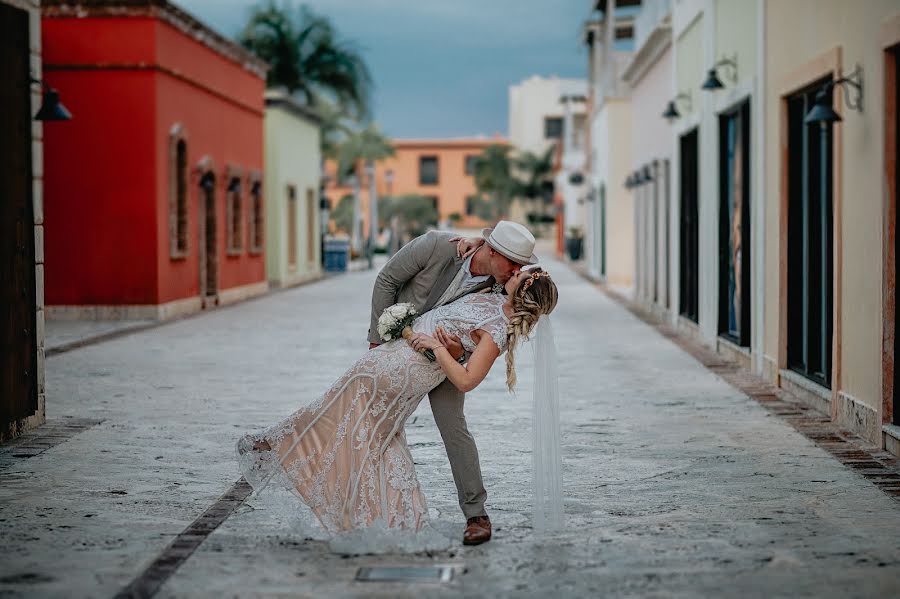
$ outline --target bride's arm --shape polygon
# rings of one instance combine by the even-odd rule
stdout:
[[[445,346],[438,343],[430,337],[422,335],[423,347],[431,347],[431,341],[435,341],[432,348],[438,363],[446,374],[448,379],[461,391],[465,393],[474,389],[481,383],[490,370],[494,362],[500,354],[499,349],[489,334],[477,330],[475,334],[480,336],[475,350],[465,366],[458,363],[451,355]]]

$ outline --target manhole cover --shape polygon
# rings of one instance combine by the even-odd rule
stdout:
[[[454,570],[452,566],[378,566],[374,567],[362,567],[358,569],[355,581],[377,582],[448,582],[452,579]]]

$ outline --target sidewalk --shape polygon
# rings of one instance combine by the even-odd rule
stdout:
[[[49,356],[125,335],[139,332],[172,321],[142,320],[64,320],[48,319],[45,324],[45,351]],[[359,272],[368,270],[368,260],[363,257],[350,261],[347,272]],[[302,285],[318,282],[323,278],[344,275],[346,272],[323,272],[321,278],[308,281]],[[388,259],[382,255],[376,255],[374,268],[379,269]],[[184,317],[189,318],[201,315],[205,312],[198,312]],[[270,289],[268,293],[282,291],[282,289]],[[259,300],[258,296],[245,301]]]
[[[410,420],[407,433],[437,531],[453,540],[453,549],[428,555],[351,556],[331,553],[324,543],[305,540],[279,508],[262,497],[249,499],[212,531],[161,588],[158,597],[340,596],[537,597],[800,597],[893,596],[900,593],[900,504],[849,469],[560,263],[546,263],[560,287],[560,305],[553,318],[560,358],[567,532],[537,539],[530,528],[530,420],[531,350],[525,347],[517,353],[518,396],[505,393],[503,363],[497,364],[483,385],[468,396],[466,416],[479,448],[495,535],[491,543],[471,548],[459,544],[463,522],[445,453],[426,400]],[[266,425],[320,394],[363,349],[374,271],[355,272],[49,358],[47,364],[47,411],[50,421],[79,418],[87,425],[77,434],[58,437],[30,457],[0,459],[0,548],[5,553],[0,594],[70,597],[114,596],[160,556],[171,542],[238,480],[232,446],[241,431]],[[358,567],[376,564],[456,564],[461,571],[451,583],[437,585],[352,582]]]

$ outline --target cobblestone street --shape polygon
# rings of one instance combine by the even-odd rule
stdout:
[[[492,542],[472,548],[460,545],[463,524],[449,465],[426,399],[408,424],[408,437],[437,531],[453,541],[449,550],[413,555],[347,555],[304,537],[264,496],[247,500],[216,529],[159,589],[160,597],[338,596],[779,597],[883,597],[900,595],[900,504],[721,378],[559,262],[545,263],[560,286],[560,302],[554,318],[560,361],[567,532],[541,540],[530,531],[530,473],[531,349],[518,352],[519,396],[507,395],[502,360],[482,385],[468,396],[466,416],[478,444],[495,534]],[[239,478],[232,447],[240,432],[270,424],[321,393],[365,349],[373,271],[351,273],[55,355],[46,361],[48,430],[47,443],[27,457],[16,457],[15,444],[0,454],[0,596],[110,597],[124,589]],[[449,584],[354,583],[360,565],[456,564],[458,573]]]

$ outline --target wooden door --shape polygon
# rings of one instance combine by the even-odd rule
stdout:
[[[4,438],[12,423],[37,412],[37,386],[35,256],[34,221],[32,200],[31,123],[28,23],[28,12],[0,3],[0,64],[4,65],[4,83],[0,87],[0,117],[4,122],[0,139],[0,220],[0,426],[0,438]]]

